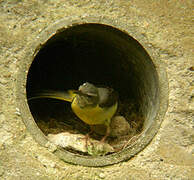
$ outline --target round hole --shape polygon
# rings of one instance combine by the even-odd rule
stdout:
[[[70,89],[76,89],[85,82],[89,82],[99,86],[104,85],[112,88],[119,93],[119,107],[116,115],[125,117],[129,125],[129,132],[119,137],[108,137],[109,144],[120,151],[115,151],[103,156],[95,157],[72,150],[59,148],[54,152],[63,159],[68,162],[90,166],[102,166],[119,162],[128,159],[138,152],[147,145],[156,133],[165,110],[160,113],[161,105],[161,96],[163,96],[163,86],[161,83],[160,72],[156,69],[156,65],[141,44],[127,33],[115,27],[101,23],[83,23],[75,24],[65,27],[63,23],[58,23],[63,27],[59,29],[57,24],[57,30],[51,37],[47,37],[45,41],[38,46],[37,48],[27,75],[26,90],[28,98],[32,96],[34,92],[42,90],[63,91]],[[70,103],[68,102],[45,98],[28,101],[28,105],[34,119],[38,127],[33,128],[33,134],[37,134],[41,129],[41,136],[65,132],[85,134],[89,131],[89,127],[75,116],[71,109]],[[97,139],[102,136],[98,134],[93,137]],[[29,120],[25,120],[27,127],[29,127]],[[35,135],[35,139],[41,138]],[[48,36],[48,31],[45,35]],[[166,80],[164,75],[164,82]]]

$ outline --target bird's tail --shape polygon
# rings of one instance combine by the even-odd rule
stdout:
[[[60,91],[45,90],[41,90],[43,91],[40,91],[32,93],[33,94],[29,96],[28,99],[30,101],[36,99],[45,98],[49,98],[61,100],[65,101],[72,102],[74,97],[76,96],[76,90]]]

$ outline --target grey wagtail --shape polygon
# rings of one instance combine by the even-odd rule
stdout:
[[[78,117],[84,122],[89,125],[98,125],[102,124],[106,126],[106,132],[105,136],[101,139],[101,143],[102,142],[106,139],[110,132],[110,123],[113,116],[116,113],[118,105],[118,94],[111,88],[97,87],[94,85],[90,83],[87,82],[82,85],[79,86],[78,90],[70,90],[62,92],[54,91],[44,91],[40,92],[29,98],[27,99],[29,100],[41,98],[52,98],[66,101],[71,102],[71,107],[73,111],[76,115]]]

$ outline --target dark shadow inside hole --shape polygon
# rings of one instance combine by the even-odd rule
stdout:
[[[27,79],[27,96],[30,97],[33,92],[41,89],[60,90],[76,89],[85,82],[90,82],[96,85],[101,85],[114,88],[119,94],[119,103],[118,114],[125,117],[134,131],[127,139],[141,132],[149,120],[157,110],[157,105],[158,92],[157,75],[153,64],[149,56],[141,45],[134,39],[125,33],[110,26],[99,24],[84,24],[80,25],[75,25],[66,29],[62,29],[49,39],[40,49],[30,67]],[[50,133],[57,133],[65,131],[78,131],[81,133],[87,133],[89,129],[87,125],[80,120],[73,114],[69,103],[51,99],[40,99],[29,102],[29,106],[32,114],[39,127],[46,135]]]

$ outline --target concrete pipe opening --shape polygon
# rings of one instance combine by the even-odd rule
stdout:
[[[70,149],[66,149],[59,146],[54,153],[67,162],[89,166],[102,166],[116,163],[128,159],[145,147],[153,137],[157,131],[162,117],[160,110],[161,102],[160,104],[162,89],[160,83],[160,76],[151,58],[141,44],[126,32],[122,31],[115,27],[101,23],[81,23],[63,27],[58,30],[36,49],[36,54],[33,59],[27,75],[26,90],[28,99],[35,91],[45,90],[62,91],[70,89],[76,89],[85,82],[90,82],[96,85],[102,85],[110,87],[119,93],[119,106],[116,115],[124,117],[129,125],[126,133],[111,137],[108,137],[107,142],[115,149],[119,149],[118,151],[110,152],[103,156],[93,156]],[[48,136],[48,134],[55,134],[64,132],[86,134],[89,130],[89,126],[77,118],[71,109],[70,103],[63,101],[46,98],[28,101],[28,105],[34,121],[37,127],[30,128],[28,120],[24,120],[26,125],[34,135],[36,140],[43,144],[37,139],[41,136]],[[97,130],[91,138],[98,139],[103,136]],[[37,133],[40,133],[38,138]]]

